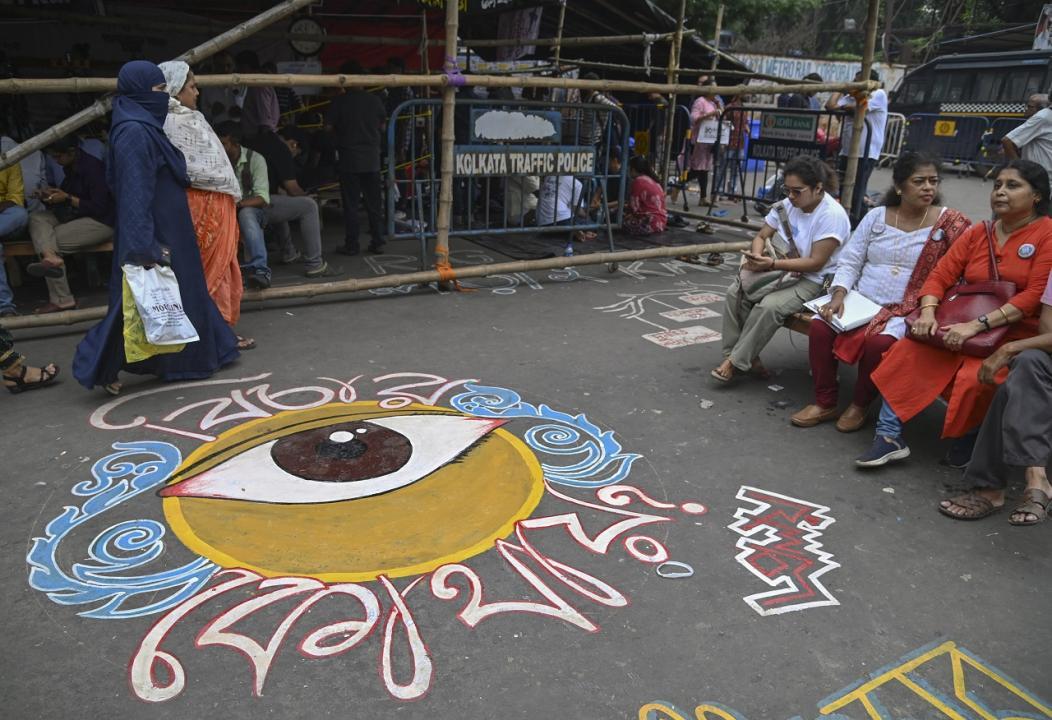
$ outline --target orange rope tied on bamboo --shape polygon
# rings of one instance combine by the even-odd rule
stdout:
[[[458,292],[474,292],[475,289],[463,287],[457,279],[455,270],[451,265],[449,261],[449,250],[447,246],[443,245],[438,245],[435,249],[435,254],[436,258],[434,266],[439,275],[439,284],[446,283],[450,284],[452,288]]]

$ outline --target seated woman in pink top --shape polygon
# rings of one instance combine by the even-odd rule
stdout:
[[[645,156],[632,156],[629,162],[629,175],[631,179],[628,202],[623,221],[624,228],[630,233],[636,235],[646,235],[664,232],[667,226],[668,216],[665,200],[665,194],[658,178]]]

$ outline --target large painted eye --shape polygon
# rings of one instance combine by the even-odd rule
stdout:
[[[283,412],[233,427],[189,454],[161,493],[163,510],[170,527],[187,548],[222,566],[250,569],[268,576],[308,576],[329,582],[355,582],[423,573],[493,548],[494,539],[506,537],[538,505],[545,489],[540,464],[525,443],[504,428],[502,421],[478,418],[435,407],[415,404],[396,410],[382,408],[377,402],[368,401]]]
[[[288,434],[250,448],[198,474],[164,488],[160,493],[162,497],[199,497],[283,504],[330,503],[382,494],[413,484],[454,460],[506,421],[455,415],[414,414],[332,424]]]

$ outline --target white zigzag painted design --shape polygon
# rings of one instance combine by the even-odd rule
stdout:
[[[816,607],[840,605],[839,601],[817,579],[828,572],[839,567],[832,554],[823,550],[819,540],[823,530],[836,521],[829,514],[830,508],[777,493],[749,486],[741,486],[735,498],[752,503],[753,509],[742,507],[735,511],[736,521],[727,527],[741,535],[735,546],[742,551],[734,558],[752,573],[774,589],[745,597],[744,601],[761,615],[774,615]],[[775,555],[783,543],[786,550],[810,553],[818,566],[804,575],[794,574],[791,570],[772,575],[749,560],[764,548],[775,549]],[[790,520],[784,514],[791,507],[809,512],[789,527]],[[812,599],[801,602],[789,602],[788,598],[809,593]],[[786,506],[780,509],[776,508],[770,500],[785,501]],[[782,516],[782,524],[772,524],[775,513]],[[791,553],[783,552],[779,560],[789,562]]]

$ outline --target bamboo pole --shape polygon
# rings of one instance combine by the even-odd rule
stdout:
[[[864,134],[867,103],[860,101],[856,103],[853,127],[843,185],[841,189],[841,205],[850,212],[855,189],[861,144]],[[869,0],[868,11],[865,28],[865,40],[861,72],[862,78],[868,81],[872,69],[875,47],[880,0]],[[852,218],[852,222],[856,222],[859,218]],[[865,96],[868,100],[868,89]]]
[[[284,0],[281,3],[218,36],[187,51],[175,59],[191,63],[198,62],[226,48],[310,4],[316,0]],[[5,168],[107,113],[111,109],[112,97],[97,99],[92,105],[6,152],[0,152],[0,169]],[[116,79],[111,88],[116,89]]]
[[[600,265],[714,252],[739,252],[749,249],[751,243],[747,241],[732,241],[679,246],[665,246],[640,250],[596,253],[532,260],[522,260],[456,268],[457,279],[463,279],[591,265]],[[243,298],[245,303],[308,298],[399,286],[442,282],[448,278],[448,274],[437,269],[412,273],[297,285],[245,292]],[[106,306],[39,315],[10,317],[0,320],[0,326],[12,330],[69,325],[98,320],[106,315]]]
[[[663,188],[667,186],[668,176],[672,147],[672,140],[677,102],[677,97],[675,93],[668,95],[668,104],[666,110],[665,131],[658,157],[661,168],[660,176]],[[686,0],[681,0],[680,3],[675,37],[669,54],[667,78],[668,85],[677,85],[678,77],[677,71],[681,53],[686,6]]]
[[[444,274],[449,271],[449,234],[453,202],[455,121],[455,103],[456,87],[447,83],[443,88],[442,103],[441,152],[439,203],[436,224],[435,257],[435,267]],[[446,47],[445,68],[447,75],[442,77],[445,81],[454,73],[458,73],[457,58],[457,43],[459,19],[459,4],[453,0],[446,0],[445,29]],[[440,280],[445,283],[447,277]]]
[[[5,12],[29,18],[49,19],[67,23],[118,26],[138,31],[149,29],[205,35],[216,31],[213,24],[193,24],[152,20],[145,17],[101,16],[13,6],[5,6]],[[295,33],[276,31],[267,31],[259,34],[267,38],[290,40],[317,41],[333,44],[351,44],[393,46],[414,46],[418,43],[410,38],[399,37],[337,34]],[[625,44],[629,43],[640,44],[671,39],[672,33],[662,34],[639,34],[616,36],[586,36],[571,38],[540,38],[530,41],[530,45],[547,46],[579,46]],[[474,47],[511,47],[523,44],[521,40],[513,38],[481,38],[472,40],[461,40],[462,44]],[[445,40],[433,40],[430,44],[443,45]]]
[[[671,33],[650,34],[646,33],[615,36],[584,36],[564,38],[538,38],[529,40],[529,45],[543,46],[566,47],[599,46],[634,44],[647,44],[657,41],[666,41],[674,39],[676,33]],[[523,40],[513,39],[462,39],[461,43],[467,46],[477,48],[487,47],[491,48],[523,45]],[[685,30],[684,35],[694,34],[695,30]]]
[[[720,69],[715,70],[698,68],[688,68],[680,66],[678,70],[679,74],[714,74],[723,77],[757,79],[780,83],[789,83],[796,84],[804,82],[818,82],[767,74],[750,71],[724,70]],[[576,58],[567,58],[562,60],[564,64],[620,71],[639,74],[646,74],[647,70],[643,66],[592,61]]]
[[[718,6],[717,19],[716,17],[714,40],[714,47],[718,50],[723,21],[725,7],[722,3]],[[718,52],[714,54],[710,70],[712,72],[716,72],[720,57]]]
[[[392,87],[415,86],[444,87],[451,81],[444,75],[372,75],[252,74],[235,74],[194,76],[198,87],[255,86],[275,87],[305,85],[328,87]],[[702,92],[696,85],[614,80],[591,81],[582,79],[558,77],[512,77],[496,75],[465,75],[462,80],[466,86],[500,87],[574,88],[649,93],[698,95]],[[32,94],[62,92],[104,92],[116,89],[116,78],[82,78],[36,79],[11,78],[0,80],[0,94]],[[869,81],[846,83],[822,83],[797,81],[793,84],[741,85],[719,86],[717,92],[722,95],[776,95],[785,92],[814,92],[872,90],[879,88],[880,83]]]
[[[557,70],[559,70],[562,45],[567,0],[560,0],[560,7],[556,37],[559,42],[555,46],[555,51],[554,64]]]

